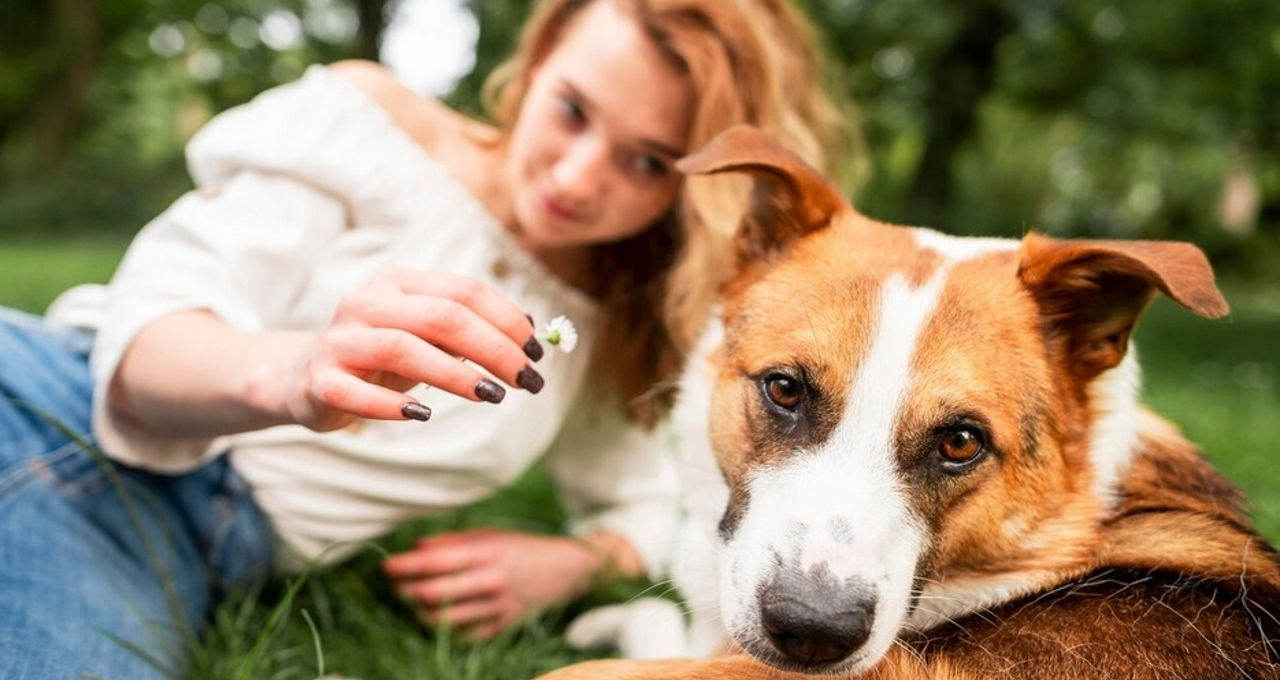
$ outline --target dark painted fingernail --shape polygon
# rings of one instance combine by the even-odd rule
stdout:
[[[525,314],[526,319],[528,320],[529,324],[531,327],[536,329],[536,325],[534,321],[532,316],[528,314]]]
[[[495,404],[500,403],[505,396],[505,390],[500,386],[494,382],[488,379],[481,379],[475,386],[474,391],[477,397],[485,401]]]
[[[432,413],[430,408],[417,402],[409,402],[402,407],[401,412],[406,418],[425,422],[430,419]]]
[[[520,387],[530,392],[535,394],[541,391],[544,385],[544,380],[540,374],[530,367],[526,366],[519,371],[516,378],[516,384]]]
[[[523,351],[533,361],[538,361],[544,356],[544,351],[542,347],[535,337],[531,336],[523,345]]]

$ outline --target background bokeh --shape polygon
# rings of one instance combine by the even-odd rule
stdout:
[[[1179,424],[1248,495],[1260,529],[1274,541],[1280,539],[1280,100],[1280,2],[1270,0],[793,0],[815,20],[827,55],[827,84],[842,100],[859,142],[838,177],[861,210],[884,220],[933,226],[952,233],[1016,236],[1033,229],[1071,236],[1193,240],[1208,252],[1234,310],[1226,320],[1209,323],[1159,301],[1139,326],[1137,338],[1145,372],[1144,400]],[[183,143],[213,114],[300,75],[308,64],[350,57],[395,58],[405,73],[474,67],[455,84],[448,77],[431,86],[452,105],[479,116],[479,83],[508,49],[531,4],[523,0],[400,0],[345,0],[0,0],[0,303],[39,313],[58,292],[75,283],[107,280],[133,233],[190,186],[182,158]],[[424,632],[389,591],[377,567],[383,550],[404,549],[423,533],[478,526],[561,532],[565,518],[544,476],[536,469],[511,489],[465,511],[408,525],[343,567],[230,599],[220,608],[186,678],[312,678],[332,671],[359,678],[525,678],[584,656],[565,647],[559,615],[540,618],[489,645],[470,646],[448,631]],[[441,22],[443,5],[469,21]],[[459,61],[454,46],[475,44]]]
[[[957,233],[1016,234],[1032,227],[1064,235],[1194,239],[1227,273],[1276,281],[1280,244],[1280,4],[1270,0],[972,0],[960,3],[943,0],[797,0],[819,26],[829,56],[829,86],[857,105],[848,112],[866,141],[863,162],[840,173],[863,210],[888,220],[935,225]],[[380,0],[53,0],[49,2],[0,4],[0,236],[130,235],[187,186],[180,153],[184,142],[210,115],[300,74],[307,64],[354,56],[374,57],[397,3]],[[464,5],[480,20],[474,70],[446,99],[476,113],[480,79],[505,52],[530,3],[525,0],[471,0]],[[442,40],[424,31],[423,44]],[[452,5],[456,0],[415,0]]]

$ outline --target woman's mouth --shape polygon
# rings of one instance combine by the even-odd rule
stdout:
[[[543,193],[540,197],[542,204],[544,210],[554,218],[565,221],[578,221],[581,217],[581,212],[570,207],[564,202],[559,200],[548,194]]]

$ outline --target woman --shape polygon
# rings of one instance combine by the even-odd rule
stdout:
[[[0,328],[0,437],[15,444],[0,458],[0,670],[5,677],[55,677],[86,671],[106,677],[146,677],[155,672],[130,645],[176,668],[218,592],[267,571],[332,560],[404,520],[476,501],[538,461],[544,461],[576,520],[574,539],[492,531],[433,536],[384,564],[398,591],[420,603],[428,621],[453,623],[483,638],[551,602],[573,597],[602,571],[636,575],[661,564],[673,521],[670,472],[645,435],[665,400],[651,388],[669,378],[707,310],[729,237],[739,186],[715,183],[684,194],[671,163],[732,123],[750,122],[770,130],[820,166],[835,116],[819,92],[807,28],[781,0],[551,0],[540,5],[523,31],[518,51],[491,81],[493,128],[411,95],[375,64],[345,63],[321,69],[216,118],[189,144],[188,160],[198,187],[141,231],[107,290],[79,289],[50,309],[50,327],[10,313]],[[590,351],[544,358],[532,325],[561,313],[575,321]],[[39,414],[54,414],[73,434],[96,443],[117,464],[103,465]],[[86,336],[67,325],[93,329],[92,380],[84,362]]]

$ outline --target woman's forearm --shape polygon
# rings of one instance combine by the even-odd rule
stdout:
[[[157,319],[140,332],[124,354],[108,392],[107,403],[112,415],[157,432],[190,437],[203,437],[242,432],[293,422],[282,387],[282,377],[292,363],[301,361],[314,336],[310,333],[287,331],[248,333],[230,328],[206,311],[183,311]]]
[[[403,393],[421,382],[473,401],[501,402],[506,391],[477,370],[481,367],[511,385],[535,393],[542,388],[542,377],[528,364],[542,355],[527,316],[495,290],[470,278],[390,267],[340,301],[328,326],[317,333],[293,331],[244,332],[235,330],[207,311],[183,311],[154,320],[140,332],[126,351],[108,390],[107,405],[112,415],[157,433],[191,437],[205,437],[248,431],[281,424],[298,424],[320,432],[338,429],[358,418],[396,420],[429,418],[429,411]],[[469,367],[457,358],[473,360],[479,368]]]

